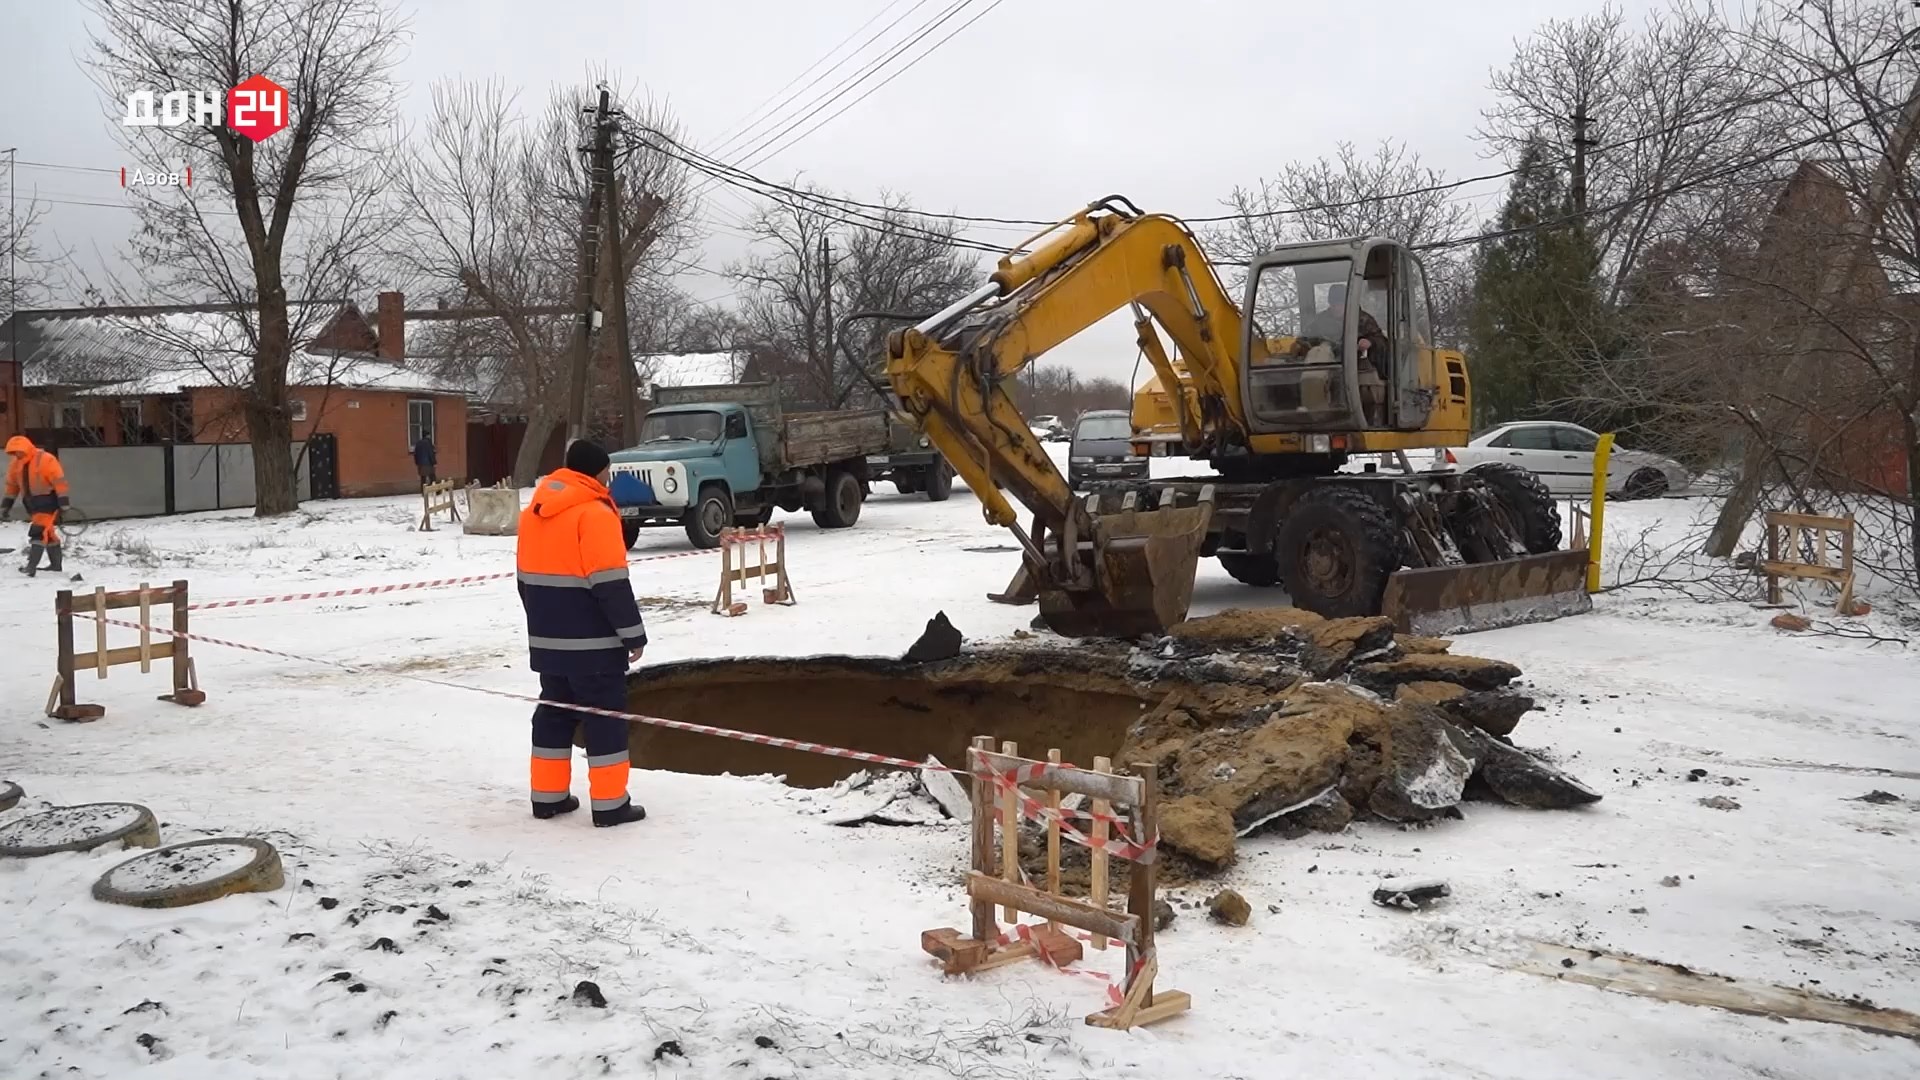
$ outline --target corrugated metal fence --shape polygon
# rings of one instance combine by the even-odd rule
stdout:
[[[72,504],[90,519],[151,516],[254,506],[255,496],[252,446],[242,443],[68,447],[57,451],[70,485]],[[312,498],[311,471],[303,442],[295,442],[292,448],[297,466],[297,486],[302,500]]]

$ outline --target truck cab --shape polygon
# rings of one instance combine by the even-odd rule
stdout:
[[[684,524],[696,546],[713,546],[703,541],[736,524],[733,492],[756,492],[762,485],[761,461],[753,418],[744,406],[730,402],[711,402],[655,409],[644,418],[637,443],[612,455],[610,491],[621,515],[630,547],[642,527]]]

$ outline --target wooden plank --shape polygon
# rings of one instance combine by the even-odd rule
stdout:
[[[1056,896],[1061,895],[1061,883],[1060,850],[1061,838],[1058,816],[1062,797],[1056,788],[1048,791],[1048,805],[1052,813],[1046,825],[1047,892]],[[1048,764],[1058,766],[1061,762],[1061,751],[1052,748],[1048,753]]]
[[[1094,799],[1091,803],[1091,811],[1095,816],[1091,826],[1091,834],[1096,846],[1091,852],[1090,889],[1090,904],[1101,910],[1109,909],[1110,889],[1108,878],[1109,856],[1101,845],[1108,839],[1110,826],[1106,818],[1111,812],[1111,806],[1106,800]],[[1111,761],[1108,757],[1098,756],[1094,758],[1094,772],[1104,774],[1111,772]],[[1094,949],[1104,951],[1107,947],[1107,937],[1096,934],[1091,941]]]
[[[1047,764],[1036,779],[1026,782],[1028,787],[1083,794],[1091,798],[1132,805],[1142,799],[1142,786],[1137,778],[1125,775],[1107,775],[1068,766],[1055,766]],[[997,773],[1006,773],[1018,767],[1032,763],[1009,755],[987,753],[981,760]]]
[[[1053,922],[1062,923],[1092,933],[1098,933],[1131,944],[1139,937],[1141,921],[1133,915],[1100,910],[1080,900],[1051,896],[1043,891],[1022,884],[1006,882],[988,874],[975,872],[969,876],[967,887],[970,895],[1012,910],[1025,911]]]
[[[1143,1006],[1152,1003],[1151,983],[1157,972],[1157,960],[1149,958],[1130,982],[1120,1005],[1104,1014],[1107,1018],[1106,1022],[1095,1026],[1108,1026],[1120,1030],[1127,1030],[1136,1025],[1138,1013]],[[1088,1017],[1089,1023],[1093,1023],[1094,1017]]]
[[[1768,562],[1761,563],[1762,572],[1773,575],[1841,583],[1850,575],[1850,571],[1839,567],[1818,566],[1810,563],[1780,562]]]
[[[970,768],[970,783],[972,798],[971,827],[971,871],[980,874],[990,873],[993,867],[994,821],[993,785],[975,768]],[[997,933],[991,902],[974,896],[971,903],[972,931],[975,938],[990,941]],[[993,744],[991,737],[974,737],[969,755],[970,761],[991,752]]]
[[[124,646],[104,651],[104,661],[99,651],[75,655],[76,666],[100,669],[144,661],[141,646]],[[151,645],[151,658],[165,658],[173,655],[174,641]]]
[[[106,658],[108,650],[106,645],[107,629],[107,608],[105,602],[106,593],[104,587],[97,587],[94,596],[96,643],[96,670],[98,678],[105,679],[108,675],[110,663]]]
[[[107,610],[135,609],[141,607],[142,599],[142,591],[138,589],[132,590],[108,591],[104,593],[105,605]],[[165,604],[173,601],[173,590],[170,588],[149,591],[151,603]]]
[[[189,593],[187,580],[182,579],[174,581],[171,592],[171,601],[173,605],[173,628],[176,634],[169,642],[171,646],[169,653],[173,661],[173,690],[176,698],[190,690],[198,691],[194,684],[190,655],[189,640],[184,636],[189,630]],[[197,695],[203,700],[205,695]]]
[[[153,658],[151,616],[151,591],[146,582],[142,582],[140,587],[141,601],[139,608],[140,640],[140,662],[142,675],[151,673],[151,662]]]
[[[56,684],[60,708],[70,708],[76,705],[73,620],[73,595],[71,590],[61,590],[56,594],[57,672]]]
[[[923,932],[921,942],[923,950],[941,961],[945,974],[959,974],[975,970],[990,957],[989,942],[962,936],[956,928],[941,928]]]
[[[1162,991],[1155,994],[1153,1003],[1136,1011],[1131,1026],[1147,1026],[1191,1010],[1191,996],[1183,991]],[[1112,1020],[1117,1008],[1090,1015],[1086,1021],[1089,1025],[1124,1030]]]
[[[1763,571],[1767,573],[1767,603],[1779,606],[1782,602],[1782,594],[1778,575],[1770,571],[1765,571],[1765,567],[1778,564],[1780,555],[1778,530],[1769,516],[1766,526],[1766,559],[1761,563]]]
[[[1126,956],[1127,970],[1131,972],[1153,962],[1155,956],[1154,947],[1153,907],[1155,899],[1156,864],[1152,860],[1131,862],[1129,869],[1129,890],[1128,913],[1139,928],[1137,940],[1131,943]],[[1157,835],[1157,790],[1155,766],[1148,764],[1134,764],[1130,769],[1140,780],[1143,789],[1141,798],[1131,809],[1131,821],[1134,837],[1142,841]],[[1146,992],[1151,1000],[1150,976],[1143,979],[1148,985]]]
[[[1855,524],[1850,517],[1835,517],[1779,511],[1769,511],[1766,516],[1767,524],[1787,527],[1841,531],[1851,530]]]
[[[1018,883],[1020,878],[1018,862],[1018,843],[1020,812],[1019,792],[1016,785],[1003,790],[1001,796],[1001,827],[1002,879],[1009,883]],[[1010,924],[1017,922],[1018,913],[1013,906],[1003,906],[1002,921]],[[1008,758],[1018,758],[1017,744],[1011,741],[1002,742],[1002,754]]]
[[[1563,946],[1553,942],[1531,941],[1529,952],[1516,956],[1505,953],[1482,958],[1495,967],[1676,1003],[1713,1007],[1748,1015],[1788,1018],[1841,1025],[1874,1033],[1920,1038],[1920,1015],[1895,1009],[1883,1008],[1775,984],[1695,972],[1679,965],[1663,963],[1631,955]]]

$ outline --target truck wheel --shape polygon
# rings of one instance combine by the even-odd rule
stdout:
[[[1362,491],[1346,486],[1329,485],[1312,488],[1293,503],[1280,525],[1275,542],[1275,555],[1280,577],[1296,606],[1329,618],[1377,615],[1388,578],[1401,564],[1400,536],[1391,512]]]
[[[1470,470],[1469,476],[1481,481],[1495,494],[1520,532],[1522,541],[1530,554],[1541,554],[1560,550],[1562,541],[1561,523],[1554,498],[1542,481],[1530,471],[1504,462],[1482,464]]]
[[[685,522],[685,529],[689,540],[695,548],[708,549],[718,547],[720,532],[736,522],[733,502],[728,490],[721,484],[709,484],[701,487],[698,502],[690,510]]]
[[[954,475],[952,467],[942,458],[937,458],[925,474],[925,494],[928,501],[933,502],[947,501],[951,497]]]
[[[822,505],[812,511],[813,520],[821,529],[851,528],[857,521],[861,512],[862,494],[860,481],[852,472],[836,469],[828,474],[825,495]]]
[[[1216,556],[1227,573],[1237,581],[1250,586],[1261,587],[1273,587],[1280,583],[1279,565],[1273,555],[1241,552],[1220,552]]]
[[[622,519],[622,530],[626,548],[631,551],[636,543],[641,530],[641,524],[638,520]]]
[[[773,505],[767,505],[756,512],[736,515],[735,523],[738,527],[747,528],[755,528],[763,526],[769,523],[774,511]]]

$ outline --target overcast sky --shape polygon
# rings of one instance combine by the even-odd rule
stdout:
[[[1200,216],[1219,213],[1226,194],[1292,161],[1331,153],[1339,141],[1398,140],[1456,177],[1488,170],[1475,134],[1490,70],[1506,63],[1515,40],[1545,20],[1596,11],[1602,0],[1378,0],[1365,4],[1255,0],[1006,0],[836,120],[752,167],[762,177],[806,179],[857,198],[902,192],[923,209],[1020,218],[1054,218],[1109,192],[1126,194],[1146,210]],[[589,64],[605,64],[673,107],[691,142],[720,159],[745,165],[761,155],[742,156],[760,137],[729,143],[727,138],[778,90],[884,11],[836,60],[918,0],[413,0],[411,48],[400,68],[410,114],[421,117],[430,85],[443,78],[503,78],[537,103],[552,83],[582,82]],[[83,267],[117,264],[132,219],[116,175],[128,159],[85,68],[88,15],[79,0],[1,0],[0,148],[17,146],[20,160],[77,168],[20,167],[18,198],[52,200],[43,245],[71,251]],[[948,5],[931,0],[861,54],[789,105],[762,136],[806,115],[797,133],[858,95],[995,1],[978,0],[831,106],[810,103]],[[1050,354],[1082,374],[1130,378],[1135,358],[1130,327],[1122,316]],[[735,229],[748,197],[722,188],[708,196],[702,268],[717,272],[744,252]],[[690,274],[682,284],[698,298],[724,297],[733,286],[714,274]],[[1503,189],[1497,182],[1464,189],[1461,196],[1491,214]],[[975,228],[968,235],[1004,244],[1019,236]],[[1623,4],[1636,19],[1647,0]],[[56,302],[79,302],[70,288]]]

